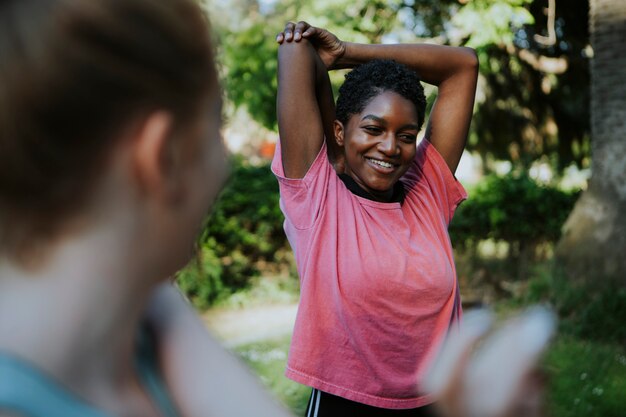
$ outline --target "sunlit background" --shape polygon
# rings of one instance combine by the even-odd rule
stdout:
[[[369,43],[420,42],[474,47],[480,58],[479,86],[468,145],[457,174],[471,196],[458,210],[450,227],[464,307],[489,306],[504,318],[533,303],[548,303],[560,314],[560,329],[542,365],[548,378],[546,416],[626,416],[626,291],[623,284],[597,285],[598,277],[574,280],[554,264],[563,225],[591,177],[591,104],[590,61],[594,55],[589,32],[589,3],[582,0],[377,0],[207,0],[206,5],[218,42],[218,53],[226,103],[224,138],[233,155],[233,176],[210,217],[200,240],[198,255],[178,276],[179,285],[203,314],[209,327],[250,365],[277,396],[297,414],[302,415],[309,391],[282,376],[298,298],[298,283],[293,258],[281,227],[283,218],[278,206],[278,185],[268,168],[277,138],[276,104],[276,35],[288,20],[305,20],[314,25],[326,27],[344,40]],[[336,91],[344,75],[339,72],[330,75]],[[428,104],[432,105],[437,89],[427,86]]]

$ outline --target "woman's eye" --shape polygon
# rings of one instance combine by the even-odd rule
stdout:
[[[367,132],[373,134],[378,134],[382,132],[382,129],[378,127],[374,126],[365,126],[364,129]]]
[[[399,135],[400,139],[406,142],[407,142],[411,143],[416,141],[416,137],[415,135],[405,134],[401,134],[403,135]]]

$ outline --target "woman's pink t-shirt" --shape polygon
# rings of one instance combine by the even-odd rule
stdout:
[[[419,144],[414,162],[403,178],[406,195],[403,203],[385,203],[368,200],[350,192],[335,172],[327,157],[326,146],[322,148],[303,179],[289,179],[284,176],[280,146],[276,149],[272,169],[279,182],[282,210],[285,216],[284,229],[294,252],[300,278],[301,296],[285,375],[295,381],[344,398],[381,408],[400,409],[417,407],[433,402],[420,386],[422,376],[447,332],[460,316],[461,308],[453,256],[447,228],[457,206],[466,196],[465,190],[454,177],[442,157],[426,139]]]

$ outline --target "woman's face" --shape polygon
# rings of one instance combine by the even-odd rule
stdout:
[[[414,104],[395,92],[385,91],[372,99],[362,112],[351,116],[346,126],[336,121],[335,129],[336,137],[339,145],[344,147],[345,161],[345,173],[349,175],[364,189],[381,201],[387,201],[393,192],[393,186],[408,169],[416,153],[416,138],[419,130],[417,112]]]
[[[229,174],[229,165],[221,134],[221,121],[222,101],[219,95],[216,81],[211,95],[196,119],[196,123],[189,128],[188,138],[192,144],[186,147],[188,166],[188,193],[190,200],[190,208],[193,212],[188,215],[196,220],[196,224],[201,223],[211,207],[222,188]]]
[[[162,247],[165,264],[164,268],[170,273],[184,265],[194,251],[194,245],[202,224],[223,186],[229,174],[229,166],[220,132],[221,124],[221,101],[216,94],[213,94],[193,122],[181,129],[178,139],[181,146],[181,196],[180,203],[176,205],[163,221],[167,224],[164,228],[166,234],[162,240],[167,241]]]
[[[192,193],[195,197],[195,205],[202,220],[211,207],[224,184],[229,172],[229,167],[221,134],[221,116],[222,104],[221,99],[213,97],[210,101],[207,110],[200,116],[194,131],[190,132],[195,143],[188,151],[190,152],[189,158],[191,162],[190,179]]]

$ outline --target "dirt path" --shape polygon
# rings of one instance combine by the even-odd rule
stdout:
[[[257,306],[245,309],[211,310],[204,314],[203,318],[208,327],[226,346],[231,348],[246,344],[279,337],[289,335],[292,331],[297,309],[297,304],[284,305]]]

